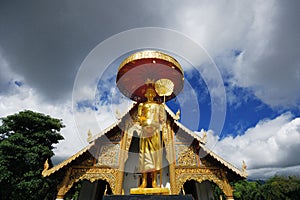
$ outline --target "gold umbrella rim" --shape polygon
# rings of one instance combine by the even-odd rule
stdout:
[[[183,75],[183,70],[181,66],[176,59],[162,52],[158,51],[148,50],[144,50],[146,51],[140,51],[132,54],[125,59],[123,61],[120,65],[118,69],[118,72],[127,64],[134,61],[144,59],[158,59],[166,61],[171,63],[180,70]]]

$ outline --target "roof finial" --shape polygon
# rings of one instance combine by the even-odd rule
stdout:
[[[245,172],[246,172],[247,166],[244,160],[242,162],[242,171]]]
[[[181,119],[180,118],[180,110],[179,108],[175,115],[174,119],[177,120]]]
[[[118,120],[122,118],[121,114],[117,108],[115,112],[116,116],[116,117]]]
[[[204,130],[202,138],[204,143],[207,143],[207,132],[205,131]]]
[[[90,128],[87,133],[88,137],[87,138],[87,142],[90,142],[92,139],[92,134],[90,130]]]

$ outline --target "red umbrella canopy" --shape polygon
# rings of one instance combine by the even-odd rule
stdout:
[[[161,79],[167,79],[171,81],[174,85],[173,91],[171,95],[165,97],[165,99],[166,101],[176,97],[183,87],[184,79],[183,71],[179,63],[172,57],[164,53],[156,51],[151,51],[147,50],[147,51],[136,52],[125,59],[121,64],[118,71],[116,82],[119,89],[124,95],[135,101],[140,102],[146,101],[145,92],[148,87],[154,87],[155,82]],[[155,100],[162,102],[164,97],[157,95],[155,98]]]

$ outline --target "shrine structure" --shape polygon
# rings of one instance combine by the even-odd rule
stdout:
[[[116,83],[120,91],[135,102],[129,110],[113,124],[102,132],[97,134],[88,133],[88,145],[80,151],[61,163],[51,168],[46,166],[42,174],[45,178],[51,176],[57,178],[60,182],[57,189],[57,199],[62,199],[75,183],[82,181],[82,190],[80,194],[80,199],[99,199],[103,196],[108,195],[192,195],[194,199],[213,199],[211,183],[219,187],[224,193],[227,199],[233,199],[233,189],[229,183],[246,178],[247,174],[244,168],[240,170],[206,147],[206,135],[199,136],[179,122],[180,112],[174,114],[168,107],[165,102],[177,96],[183,88],[184,78],[183,71],[179,63],[172,57],[161,52],[153,51],[142,51],[133,54],[124,60],[119,67]]]

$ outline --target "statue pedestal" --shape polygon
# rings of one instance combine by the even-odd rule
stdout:
[[[166,195],[170,194],[170,189],[168,188],[134,188],[130,189],[130,194],[137,195],[141,194],[144,195]]]
[[[103,200],[141,200],[139,199],[144,200],[193,200],[193,197],[190,195],[106,195],[108,196],[103,196]]]

